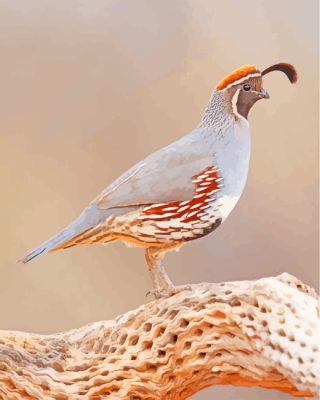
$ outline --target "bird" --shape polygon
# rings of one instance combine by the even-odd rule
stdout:
[[[119,240],[130,246],[142,247],[145,251],[145,257],[151,280],[151,293],[157,298],[174,295],[184,288],[174,286],[163,266],[163,258],[167,252],[180,249],[183,245],[207,235],[219,227],[227,218],[237,203],[245,188],[248,172],[251,148],[251,137],[248,120],[249,111],[259,99],[269,99],[269,94],[263,87],[264,76],[274,71],[279,71],[285,74],[291,83],[296,83],[298,74],[294,66],[288,63],[280,62],[261,71],[254,65],[244,65],[234,70],[219,82],[212,91],[209,102],[196,128],[172,143],[151,154],[128,170],[103,190],[73,222],[60,232],[27,254],[19,261],[26,263],[42,254],[70,248],[74,246],[99,243],[105,245]]]

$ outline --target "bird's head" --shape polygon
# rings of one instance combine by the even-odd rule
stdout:
[[[225,91],[231,101],[230,102],[232,109],[231,111],[236,115],[240,115],[245,118],[247,118],[249,112],[254,103],[260,99],[269,98],[269,94],[263,87],[263,76],[273,71],[281,71],[287,76],[291,83],[295,83],[297,80],[297,73],[293,65],[286,63],[278,63],[267,68],[261,72],[254,65],[245,65],[235,70],[225,77],[216,87],[216,91]]]

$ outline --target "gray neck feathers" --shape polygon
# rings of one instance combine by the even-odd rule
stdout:
[[[223,133],[223,131],[235,121],[235,116],[233,115],[229,97],[226,91],[214,91],[201,119],[199,127],[204,128],[214,128],[219,133]]]

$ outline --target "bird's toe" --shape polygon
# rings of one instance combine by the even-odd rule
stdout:
[[[169,297],[173,296],[177,294],[186,290],[192,290],[192,289],[191,285],[182,285],[180,286],[173,286],[151,290],[147,292],[146,296],[151,295],[152,295],[157,299]]]

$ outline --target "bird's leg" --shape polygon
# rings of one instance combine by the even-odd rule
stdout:
[[[161,288],[161,284],[159,279],[159,275],[157,273],[157,267],[156,263],[154,259],[150,254],[150,253],[147,248],[145,255],[145,256],[149,271],[151,280],[151,284],[152,288],[151,292],[154,293],[160,290]]]
[[[164,256],[164,252],[156,248],[147,248],[145,252],[145,256],[148,266],[151,278],[152,288],[151,293],[153,293],[156,298],[164,297],[169,296],[176,293],[175,288],[172,282],[166,272],[161,262]]]
[[[174,286],[168,275],[165,270],[165,269],[163,265],[160,260],[158,266],[159,270],[158,271],[159,277],[162,282],[163,286],[166,288],[174,288]]]

